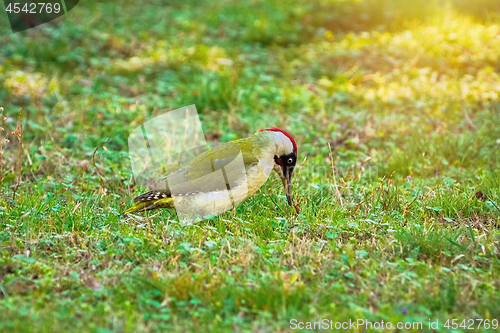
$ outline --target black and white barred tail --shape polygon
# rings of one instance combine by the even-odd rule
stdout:
[[[134,199],[136,203],[130,208],[123,213],[123,215],[139,212],[143,212],[160,208],[174,208],[173,198],[167,194],[162,192],[154,191],[150,191],[139,196]]]

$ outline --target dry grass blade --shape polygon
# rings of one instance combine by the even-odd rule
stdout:
[[[330,142],[328,142],[329,152],[329,157],[332,165],[332,169],[334,184],[336,194],[338,197],[339,199],[340,205],[343,209],[343,203],[340,192],[338,188],[336,177],[337,171],[337,169],[334,162]]]
[[[359,203],[354,207],[353,213],[355,213],[363,203],[368,202],[366,201],[374,197],[375,193],[377,193],[380,188],[383,188],[383,183],[386,178],[386,176],[384,176],[380,182],[378,186],[375,191],[373,191],[371,195],[367,198]]]
[[[3,115],[3,109],[4,108],[0,107],[0,151],[0,182],[4,181],[3,180],[3,140],[2,133],[4,130],[4,121],[5,119]]]
[[[300,214],[301,210],[300,202],[298,198],[295,201],[294,206],[296,213],[296,214]],[[302,171],[307,160],[307,156],[305,156],[302,163],[300,168],[299,171],[297,178],[301,179],[300,178],[302,173]],[[294,196],[297,192],[295,189],[293,192]]]
[[[102,149],[106,150],[108,149],[104,146],[110,139],[110,137],[108,137],[108,139],[103,143],[99,146],[95,148],[92,158],[92,163],[96,170],[99,178],[101,182],[101,186],[104,188],[106,188],[104,178],[103,180],[102,175],[100,169],[96,166],[95,162],[95,158],[97,151],[100,148],[104,148]]]
[[[16,193],[20,186],[21,182],[22,165],[23,153],[23,138],[22,115],[22,109],[20,109],[16,128],[14,132],[13,132],[16,136],[18,138],[19,144],[19,148],[18,159],[15,168],[15,172],[17,176],[17,180],[13,193],[13,199],[15,199],[15,197]]]
[[[359,166],[359,171],[357,177],[358,180],[362,179],[361,178],[361,176],[364,170],[364,167],[363,167],[365,163],[371,159],[371,157],[368,157],[362,161],[360,167]],[[392,178],[392,175],[391,176]]]

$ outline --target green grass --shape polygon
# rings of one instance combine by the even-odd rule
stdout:
[[[56,21],[15,35],[0,30],[0,102],[5,118],[0,121],[4,167],[0,196],[0,330],[18,332],[153,332],[287,332],[292,319],[305,322],[326,319],[336,322],[363,319],[373,322],[423,322],[423,331],[431,333],[427,322],[439,320],[439,331],[453,331],[444,325],[447,319],[500,319],[500,101],[500,22],[494,14],[496,1],[467,2],[460,0],[424,5],[420,1],[402,6],[393,1],[210,1],[84,2]],[[263,127],[279,126],[293,134],[299,144],[299,164],[294,176],[294,196],[302,211],[297,216],[286,204],[279,180],[272,176],[262,190],[230,212],[187,228],[179,225],[174,214],[167,210],[143,214],[141,218],[119,216],[143,190],[133,187],[126,137],[136,127],[160,113],[195,103],[209,141],[227,141],[246,136]],[[14,133],[20,107],[23,111],[23,151]]]

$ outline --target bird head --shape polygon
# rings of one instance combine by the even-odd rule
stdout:
[[[261,132],[272,132],[274,147],[273,146],[274,155],[275,169],[282,181],[288,204],[291,206],[293,205],[292,196],[292,185],[291,180],[293,171],[295,167],[297,159],[297,146],[293,137],[288,133],[283,130],[276,127],[258,130]]]

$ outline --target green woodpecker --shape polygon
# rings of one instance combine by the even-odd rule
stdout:
[[[282,181],[288,204],[292,207],[292,187],[291,180],[297,157],[297,145],[292,136],[283,130],[276,127],[261,129],[252,136],[223,144],[201,154],[192,160],[188,165],[166,177],[162,186],[152,187],[150,191],[135,198],[135,205],[124,212],[126,214],[162,208],[170,208],[182,213],[195,213],[201,216],[210,215],[217,215],[230,209],[256,192],[266,181],[273,170],[279,175]],[[223,172],[223,183],[215,181],[214,172]],[[236,156],[241,162],[238,167]]]

